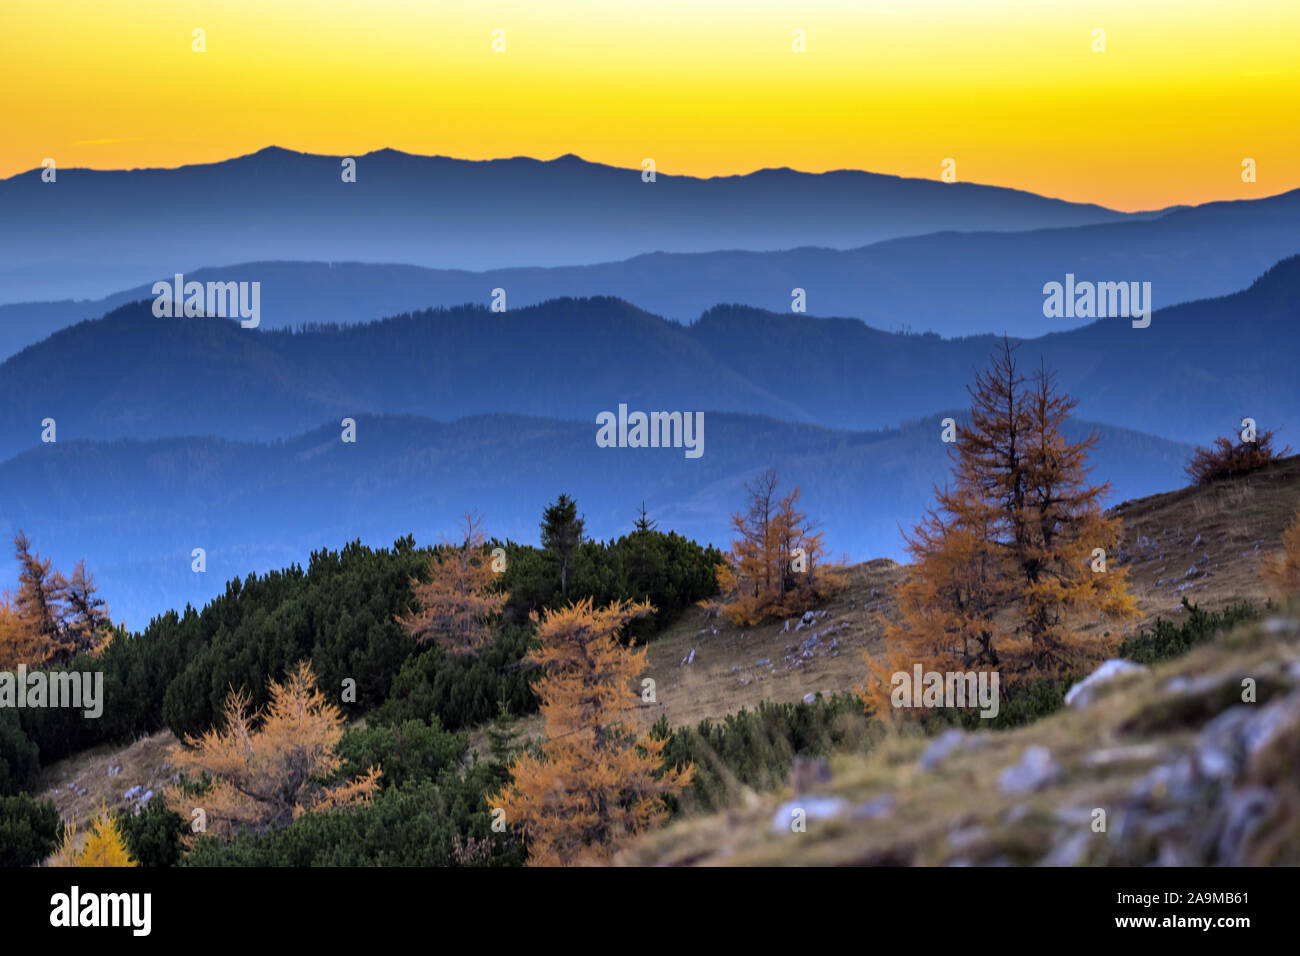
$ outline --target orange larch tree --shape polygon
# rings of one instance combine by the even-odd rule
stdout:
[[[692,768],[663,768],[662,752],[666,741],[636,736],[638,696],[632,684],[646,667],[646,652],[621,645],[618,635],[631,619],[654,611],[650,605],[618,602],[597,610],[589,598],[559,610],[547,610],[538,627],[539,646],[527,659],[544,671],[536,686],[546,730],[540,754],[526,753],[512,765],[512,784],[486,798],[490,808],[504,810],[506,824],[524,832],[532,866],[607,863],[619,842],[658,824],[668,815],[664,797],[677,794],[689,782]]]
[[[203,809],[208,832],[228,838],[245,829],[259,834],[274,826],[284,826],[305,811],[367,803],[378,787],[380,771],[376,766],[353,780],[330,784],[343,764],[336,751],[345,725],[339,709],[318,690],[310,664],[303,662],[281,682],[270,681],[270,700],[264,715],[251,709],[250,697],[244,690],[232,691],[225,704],[222,729],[214,728],[199,737],[187,736],[184,745],[171,748],[172,763],[195,785],[208,778],[207,790],[192,796],[183,785],[170,788],[164,795],[168,806],[188,822],[195,807]]]
[[[1083,668],[1106,653],[1106,637],[1084,629],[1100,617],[1123,621],[1136,613],[1124,570],[1108,566],[1121,530],[1118,520],[1105,515],[1100,504],[1110,486],[1089,484],[1085,464],[1096,435],[1071,443],[1060,432],[1076,401],[1057,392],[1053,375],[1042,366],[1028,387],[1017,369],[1012,345],[1006,341],[971,389],[971,422],[957,428],[952,485],[936,491],[936,504],[906,541],[914,562],[900,591],[900,620],[888,626],[885,661],[867,660],[874,681],[862,694],[874,710],[888,698],[889,675],[919,662],[928,670],[1002,669],[1007,680],[1022,676],[1057,676]]]
[[[1028,645],[1027,663],[1036,673],[1057,676],[1093,664],[1107,652],[1107,638],[1101,633],[1086,634],[1078,625],[1094,617],[1123,621],[1136,615],[1136,600],[1127,590],[1127,569],[1109,567],[1122,531],[1120,520],[1105,515],[1101,503],[1110,491],[1109,483],[1089,484],[1086,458],[1099,439],[1095,432],[1075,443],[1068,442],[1060,431],[1078,401],[1057,392],[1054,375],[1041,365],[1026,395],[1025,506],[1021,512],[1010,516],[1015,534],[1012,551],[1021,579],[1021,628]]]
[[[0,671],[14,671],[20,663],[30,668],[37,668],[46,661],[54,649],[45,637],[38,633],[27,618],[19,613],[10,594],[0,595]]]
[[[32,550],[30,539],[20,530],[14,537],[15,556],[19,567],[19,587],[13,599],[14,608],[36,634],[52,644],[57,645],[63,617],[63,603],[68,585],[58,571],[52,568],[50,558],[43,559]]]
[[[491,620],[502,610],[509,599],[509,593],[496,588],[496,578],[479,518],[472,513],[466,515],[463,540],[456,544],[445,543],[431,563],[428,581],[413,580],[412,585],[416,610],[399,619],[399,623],[420,642],[436,640],[446,651],[457,654],[476,653],[492,639]]]
[[[721,609],[738,626],[755,624],[770,616],[802,611],[835,590],[839,581],[825,572],[823,532],[815,532],[806,514],[798,508],[800,489],[796,488],[781,496],[776,471],[768,469],[745,486],[749,499],[747,510],[731,515],[731,525],[736,534],[727,562],[719,568],[719,590],[726,596]]]

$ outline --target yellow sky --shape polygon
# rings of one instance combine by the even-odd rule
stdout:
[[[845,167],[937,179],[944,159],[955,158],[958,178],[1128,209],[1270,195],[1300,186],[1300,4],[1294,0],[1063,2],[772,0],[534,0],[523,2],[413,0],[213,0],[1,0],[0,5],[0,177],[36,167],[48,156],[65,167],[125,168],[216,161],[271,145],[349,156],[384,147],[469,158],[577,155],[629,168],[652,156],[663,174],[724,175],[779,165],[812,171]],[[1256,160],[1257,183],[1242,182],[1241,163]],[[192,52],[192,30],[205,30],[206,53]],[[805,30],[806,53],[792,52],[793,30]],[[495,28],[505,30],[505,53],[491,49]],[[1105,52],[1093,52],[1093,30],[1105,30]]]

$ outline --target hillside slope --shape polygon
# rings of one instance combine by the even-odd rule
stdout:
[[[848,588],[818,609],[816,623],[787,633],[784,620],[739,629],[696,608],[649,647],[650,671],[658,686],[658,703],[642,710],[645,727],[665,715],[672,726],[691,725],[705,718],[719,718],[765,699],[789,703],[820,692],[826,696],[853,691],[865,679],[862,651],[876,653],[882,646],[885,622],[897,619],[896,589],[906,573],[906,566],[882,558],[847,569]],[[1262,606],[1269,596],[1260,576],[1265,559],[1280,548],[1282,532],[1300,508],[1300,456],[1291,457],[1255,475],[1202,487],[1191,487],[1123,502],[1111,511],[1124,522],[1118,566],[1128,569],[1130,589],[1138,600],[1139,617],[1125,632],[1152,627],[1158,618],[1178,622],[1184,618],[1183,597],[1204,611],[1215,611],[1243,600]],[[693,663],[681,664],[695,650]]]
[[[1300,819],[1294,810],[1300,793],[1294,769],[1300,757],[1300,619],[1285,615],[1249,625],[1167,664],[1106,684],[1090,706],[1070,708],[1013,731],[961,732],[927,740],[906,729],[890,731],[866,756],[847,755],[832,761],[832,779],[804,794],[780,793],[719,814],[689,818],[644,838],[623,853],[622,862],[637,865],[1147,865],[1247,865],[1300,863]],[[1256,680],[1258,701],[1246,704],[1240,697],[1245,676]],[[797,810],[806,812],[806,832],[793,832]],[[1106,830],[1093,828],[1103,810]]]
[[[1300,759],[1300,608],[1294,606],[1234,630],[1180,657],[1100,685],[1093,699],[1013,731],[951,732],[928,740],[907,722],[892,723],[868,753],[835,756],[831,778],[805,794],[787,789],[719,814],[688,818],[631,846],[620,860],[633,865],[1139,865],[1300,864],[1300,825],[1294,769]],[[1269,597],[1260,575],[1263,560],[1280,546],[1281,533],[1300,508],[1300,455],[1250,476],[1124,502],[1112,510],[1124,523],[1121,566],[1127,566],[1143,618],[1134,628],[1183,615],[1182,597],[1208,610],[1244,600],[1262,606]],[[740,642],[748,654],[768,654],[778,661],[762,686],[765,699],[794,700],[804,693],[849,691],[864,678],[860,649],[879,650],[892,605],[888,590],[863,609],[863,568],[854,568],[850,587],[814,626],[839,642],[840,656],[825,660],[824,641],[805,662],[797,652],[777,659],[784,637],[776,626],[750,630]],[[700,699],[708,699],[719,715],[753,703],[748,686],[705,651],[700,673],[659,682],[660,708],[674,724],[701,716]],[[695,642],[688,621],[669,639],[650,646],[656,674],[670,671],[680,649]],[[711,645],[737,656],[734,630],[720,625]],[[887,589],[906,571],[895,566],[880,569]],[[807,832],[791,832],[794,811],[806,813]],[[1243,678],[1255,681],[1257,698],[1242,701]],[[1098,809],[1105,812],[1106,830],[1095,830]]]
[[[657,700],[639,712],[643,731],[663,717],[674,728],[755,708],[760,701],[795,702],[810,694],[849,693],[864,680],[863,652],[879,651],[885,622],[896,617],[895,592],[907,569],[886,558],[846,568],[847,588],[815,611],[816,620],[804,627],[795,620],[739,629],[697,607],[648,645],[648,675],[656,680]],[[935,791],[922,799],[923,809],[893,843],[890,830],[872,825],[839,845],[832,830],[797,844],[763,831],[780,795],[722,823],[712,818],[680,825],[636,848],[627,859],[633,862],[778,862],[788,860],[792,862],[932,862],[957,858],[936,815],[964,805],[962,789],[973,781],[995,789],[995,772],[977,767],[983,758],[1010,763],[1027,746],[1076,736],[1077,773],[1095,771],[1081,740],[1097,718],[1067,713],[1048,723],[997,736],[998,745],[955,758],[950,779],[941,780],[920,774],[912,764],[928,744],[903,734],[868,759],[843,757],[832,794],[863,804],[884,798],[911,799],[911,787]],[[1145,537],[1161,549],[1126,561],[1142,617],[1130,630],[1151,626],[1157,617],[1180,620],[1182,596],[1208,611],[1243,600],[1262,605],[1268,596],[1259,576],[1264,558],[1279,546],[1282,530],[1300,505],[1300,455],[1246,478],[1128,500],[1112,510],[1123,519],[1126,551]],[[166,730],[124,747],[99,747],[43,768],[42,792],[54,801],[63,817],[85,823],[103,799],[110,808],[133,808],[148,791],[158,792],[173,776],[166,751],[175,738]],[[1236,661],[1300,660],[1300,637],[1289,623],[1246,629],[1240,647],[1204,648],[1161,673],[1196,676],[1240,666]],[[1116,780],[1131,783],[1137,769],[1153,766],[1165,741],[1159,734],[1133,742],[1116,729],[1148,695],[1160,702],[1159,681],[1145,679],[1127,692],[1097,739],[1122,739],[1134,760]],[[1020,852],[997,814],[1004,810],[1018,821],[1031,811],[990,792],[990,810],[978,816],[987,830],[970,860]],[[1054,838],[1054,826],[1078,823],[1069,812],[1058,819],[1049,806],[1027,844],[1037,853]],[[542,733],[535,714],[519,723],[524,738]],[[1203,569],[1173,585],[1166,567]],[[1065,834],[1079,852],[1104,849],[1080,844],[1075,829]],[[469,734],[480,753],[489,753],[483,733]]]

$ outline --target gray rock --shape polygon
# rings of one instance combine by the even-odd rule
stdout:
[[[1160,752],[1159,748],[1153,745],[1133,745],[1101,749],[1088,754],[1084,759],[1085,766],[1092,768],[1109,767],[1129,763],[1136,763],[1155,760],[1159,758]]]
[[[884,795],[857,806],[853,809],[851,815],[857,819],[877,819],[887,816],[893,808],[895,798],[891,795]]]
[[[1274,816],[1277,802],[1276,798],[1268,789],[1253,786],[1242,791],[1228,792],[1222,812],[1222,828],[1216,847],[1219,859],[1231,864],[1240,855],[1240,847],[1251,842],[1270,817]]]
[[[1113,658],[1105,661],[1094,670],[1088,677],[1072,686],[1065,696],[1065,705],[1073,707],[1086,707],[1096,698],[1099,687],[1120,674],[1146,670],[1144,666],[1119,658]]]
[[[928,745],[919,760],[919,765],[923,770],[932,771],[952,753],[962,748],[966,743],[967,733],[962,730],[953,728],[945,731]]]
[[[1092,835],[1089,831],[1081,831],[1075,833],[1053,847],[1051,851],[1040,861],[1040,865],[1049,866],[1077,866],[1082,865],[1086,862],[1088,850]]]
[[[810,705],[815,703],[816,699],[816,695],[813,693],[809,693],[803,696],[803,703]]]
[[[987,832],[983,827],[976,825],[955,831],[948,836],[948,844],[951,849],[958,850],[965,850],[986,838]]]
[[[1058,781],[1062,772],[1047,748],[1039,746],[1032,746],[1027,748],[1018,762],[1004,769],[1000,778],[1000,786],[1004,793],[1022,793],[1038,791]]]
[[[782,804],[773,815],[771,826],[774,833],[793,833],[792,825],[795,820],[795,811],[802,810],[804,814],[804,819],[808,822],[831,819],[844,813],[848,807],[847,801],[840,797],[808,794],[794,799]]]
[[[1031,809],[1028,804],[1020,803],[1013,806],[1002,815],[1003,822],[1008,825],[1013,825],[1020,822],[1028,817],[1031,813]]]

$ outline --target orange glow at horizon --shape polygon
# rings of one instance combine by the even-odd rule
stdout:
[[[383,147],[471,159],[572,154],[630,169],[652,156],[660,173],[717,177],[782,165],[812,172],[847,168],[938,180],[944,159],[955,159],[958,178],[1127,210],[1272,195],[1300,186],[1300,5],[1288,0],[1244,0],[1231,6],[1198,0],[1144,3],[927,0],[773,2],[769,0],[667,0],[645,5],[569,0],[461,3],[377,0],[361,5],[330,0],[137,1],[128,7],[91,0],[6,0],[0,10],[4,84],[0,84],[0,177],[34,169],[48,156],[62,168],[167,167],[228,159],[272,144],[307,152],[356,156]],[[1256,160],[1257,182],[1241,181],[1245,158]],[[505,30],[505,52],[493,52],[493,30]],[[205,52],[192,50],[194,29],[204,30]],[[792,51],[796,29],[804,31],[806,52]],[[1094,52],[1095,30],[1104,30],[1105,51]]]

